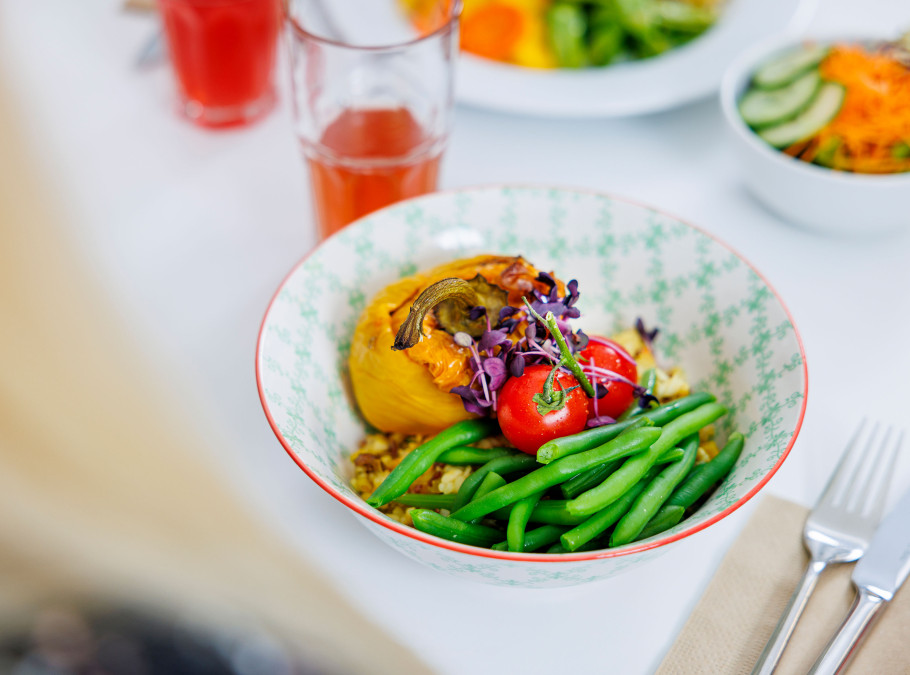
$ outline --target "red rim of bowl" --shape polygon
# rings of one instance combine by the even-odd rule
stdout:
[[[423,533],[393,520],[364,502],[339,493],[303,463],[280,432],[268,406],[261,376],[261,352],[264,330],[273,306],[287,282],[324,242],[318,245],[301,259],[282,280],[266,308],[257,339],[255,364],[257,388],[262,406],[268,422],[277,438],[293,461],[318,485],[330,495],[359,515],[383,527],[420,542],[452,551],[478,557],[521,562],[577,562],[622,557],[667,545],[695,534],[726,517],[745,504],[761,490],[780,468],[790,452],[800,432],[805,415],[808,396],[808,367],[803,342],[792,316],[779,294],[762,274],[743,255],[709,232],[669,213],[635,201],[616,197],[608,193],[576,188],[527,184],[504,184],[471,187],[439,191],[397,203],[363,217],[347,227],[355,225],[384,211],[440,195],[453,195],[466,192],[493,191],[505,189],[550,189],[596,196],[644,208],[682,223],[706,236],[738,257],[758,276],[778,301],[792,327],[798,344],[803,366],[803,399],[795,429],[783,453],[775,464],[748,493],[734,503],[705,521],[666,537],[639,544],[610,549],[578,553],[554,554],[504,552],[461,544]]]

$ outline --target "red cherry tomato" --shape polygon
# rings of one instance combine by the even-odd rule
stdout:
[[[497,412],[498,421],[505,437],[519,450],[533,455],[542,444],[552,439],[577,433],[585,428],[588,415],[588,398],[578,384],[574,376],[563,371],[556,375],[553,385],[554,391],[565,390],[576,387],[566,395],[563,408],[541,414],[534,396],[543,392],[544,384],[552,369],[546,365],[526,366],[522,377],[511,377],[501,389]]]
[[[638,376],[636,362],[628,352],[617,343],[609,339],[597,336],[591,336],[587,347],[581,351],[581,365],[585,370],[592,365],[612,371],[633,382],[637,382]],[[612,381],[596,376],[590,377],[592,384],[601,383],[607,387],[609,393],[597,400],[595,413],[595,400],[588,399],[589,417],[601,416],[618,417],[627,409],[634,399],[634,391],[632,386],[625,383]]]

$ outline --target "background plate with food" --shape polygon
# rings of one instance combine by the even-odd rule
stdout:
[[[515,43],[507,50],[509,40],[485,40],[476,16],[485,8],[484,0],[474,0],[477,10],[466,0],[462,40],[468,51],[463,51],[457,83],[457,97],[465,103],[506,112],[559,117],[611,117],[651,112],[674,107],[711,94],[719,85],[726,65],[745,47],[782,32],[799,33],[815,11],[815,0],[732,0],[710,4],[711,21],[705,17],[691,25],[689,32],[663,27],[658,9],[690,4],[680,0],[600,3],[511,2],[512,12],[502,11],[500,31]],[[525,16],[522,32],[512,28],[516,16]]]

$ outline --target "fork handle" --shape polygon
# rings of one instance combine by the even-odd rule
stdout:
[[[815,587],[819,577],[826,567],[828,563],[818,560],[811,560],[771,636],[752,671],[752,675],[769,675],[774,672],[780,660],[784,650],[807,603],[809,598]]]
[[[831,640],[810,671],[809,675],[832,675],[843,672],[857,648],[871,626],[874,619],[887,603],[885,599],[867,589],[859,588],[849,614],[836,634]]]

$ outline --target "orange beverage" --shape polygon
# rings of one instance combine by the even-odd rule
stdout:
[[[435,190],[441,156],[451,129],[454,90],[453,74],[458,52],[459,0],[289,0],[287,21],[295,127],[309,169],[318,238],[322,240],[357,219],[389,204]],[[410,13],[417,6],[427,13],[418,31]]]
[[[171,60],[177,80],[185,114],[193,120],[206,126],[226,126],[251,121],[270,109],[274,101],[273,77],[277,37],[281,18],[280,0],[159,0]]]
[[[346,109],[327,125],[317,144],[304,144],[321,238],[325,238],[360,217],[399,200],[427,193],[435,189],[443,144],[426,132],[406,108],[390,108]]]

